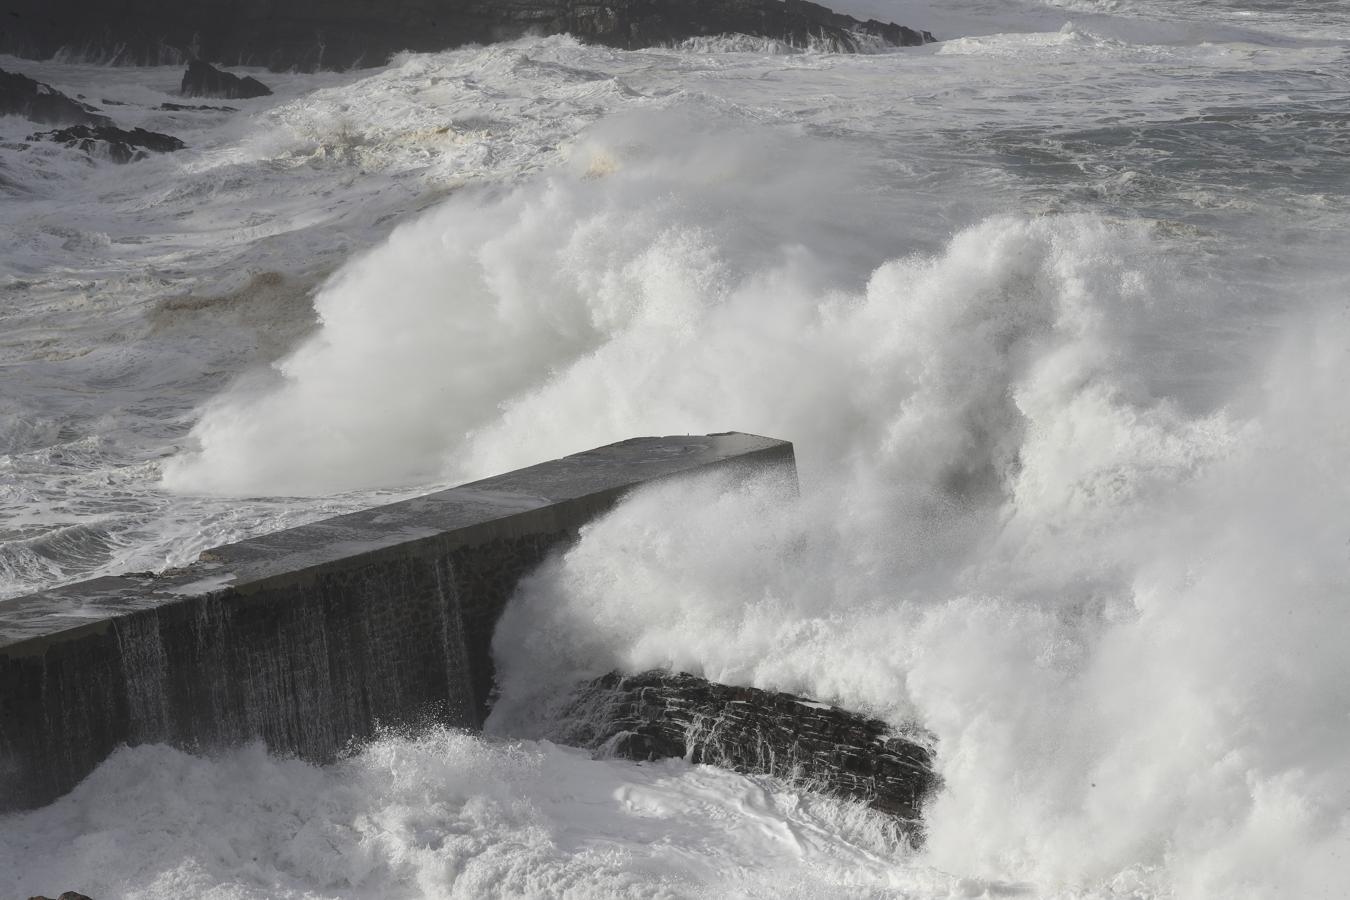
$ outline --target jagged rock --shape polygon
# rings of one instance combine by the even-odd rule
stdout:
[[[63,129],[30,135],[29,141],[45,140],[57,142],[80,149],[93,156],[105,155],[115,163],[127,163],[143,159],[151,152],[163,153],[183,149],[186,145],[180,140],[172,136],[139,128],[126,130],[108,125],[93,126],[78,125]]]
[[[246,99],[271,95],[271,89],[257,79],[250,76],[242,77],[221,70],[201,60],[194,60],[189,63],[182,80],[180,91],[184,96],[199,96],[218,97],[228,99]]]
[[[226,106],[198,105],[179,104],[170,102],[166,102],[161,104],[158,108],[164,111],[217,111],[234,112],[238,110],[234,107]]]
[[[747,34],[782,40],[802,47],[815,41],[837,51],[856,52],[862,35],[869,35],[894,46],[911,46],[925,43],[924,34],[899,25],[871,20],[863,22],[807,0],[623,0],[602,4],[567,4],[556,28],[596,42],[629,49],[673,42],[695,37],[726,33]]]
[[[88,896],[72,891],[68,891],[62,893],[57,900],[92,900]],[[28,899],[31,900],[49,900],[51,899],[43,896],[35,896]]]
[[[557,742],[592,750],[597,755],[643,760],[678,757],[744,772],[768,774],[807,784],[827,794],[859,800],[915,824],[924,798],[936,785],[927,738],[917,731],[900,735],[884,722],[789,694],[717,684],[691,675],[655,671],[629,676],[612,673],[578,687],[547,737]]]
[[[16,73],[0,70],[0,115],[17,115],[43,124],[75,124],[106,125],[111,124],[111,119],[99,114],[95,108],[69,97],[46,84]]]
[[[855,28],[861,32],[881,38],[884,42],[892,46],[920,46],[927,43],[934,43],[938,40],[927,30],[918,31],[895,23],[884,23],[874,19],[870,19]]]
[[[226,61],[240,65],[263,65],[275,70],[331,68],[384,64],[398,50],[430,51],[515,38],[527,33],[572,33],[588,41],[632,49],[712,35],[738,33],[802,44],[816,42],[841,50],[857,50],[863,37],[902,47],[932,40],[931,34],[876,20],[861,21],[805,0],[556,0],[394,0],[374,5],[366,0],[241,4],[233,0],[187,0],[173,5],[160,0],[129,0],[113,5],[94,0],[8,0],[14,17],[0,25],[0,51],[44,59],[62,50],[96,60],[138,64],[181,64],[191,59]]]

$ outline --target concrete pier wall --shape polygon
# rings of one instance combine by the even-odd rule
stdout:
[[[166,574],[107,577],[0,603],[0,811],[44,805],[69,790],[119,745],[162,742],[202,751],[260,738],[273,750],[324,762],[381,727],[433,721],[477,729],[488,711],[493,680],[490,646],[493,627],[521,576],[630,490],[644,483],[716,467],[793,467],[792,444],[773,439],[735,434],[634,439],[429,495],[216,548],[185,569]]]

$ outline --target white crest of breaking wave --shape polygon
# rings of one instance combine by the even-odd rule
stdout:
[[[858,165],[811,144],[716,132],[674,116],[613,121],[576,143],[569,168],[511,186],[464,194],[409,225],[335,277],[316,300],[324,328],[263,384],[242,385],[209,408],[194,433],[200,447],[166,469],[170,485],[195,491],[293,493],[485,474],[636,434],[749,430],[795,440],[803,483],[799,499],[779,483],[720,479],[649,489],[588,529],[579,545],[528,581],[497,634],[503,698],[493,727],[524,734],[553,687],[611,668],[664,666],[828,699],[933,730],[945,786],[930,807],[928,859],[956,875],[1027,878],[1041,889],[1232,897],[1327,896],[1344,883],[1350,777],[1346,770],[1350,563],[1350,444],[1343,400],[1350,326],[1339,312],[1290,325],[1286,345],[1263,372],[1239,378],[1222,408],[1171,393],[1166,386],[1206,380],[1207,357],[1157,351],[1177,328],[1203,347],[1216,302],[1149,226],[1084,215],[993,217],[955,234],[937,254],[905,247],[905,212],[858,194]],[[891,216],[895,231],[855,225]]]
[[[1022,403],[1021,467],[1008,473],[1001,495],[937,505],[902,485],[924,473],[898,464],[913,449],[926,459],[931,449],[903,434],[867,463],[807,485],[795,506],[774,486],[737,485],[715,479],[648,490],[587,531],[580,544],[529,581],[497,635],[505,698],[498,728],[522,728],[551,688],[611,668],[675,667],[729,681],[795,690],[877,712],[893,721],[916,720],[934,731],[944,785],[927,811],[928,861],[949,872],[1028,879],[1041,895],[1059,890],[1187,897],[1333,897],[1344,883],[1350,780],[1345,764],[1350,585],[1345,424],[1324,417],[1342,391],[1350,326],[1342,315],[1295,336],[1271,370],[1255,415],[1241,425],[1213,419],[1190,423],[1099,400],[1090,389],[1053,408]],[[942,431],[953,423],[935,408],[925,424]]]
[[[807,142],[777,147],[769,134],[712,133],[691,114],[628,117],[605,125],[572,147],[570,168],[516,186],[466,191],[426,216],[397,229],[387,242],[344,268],[315,299],[322,330],[266,375],[247,380],[209,406],[192,435],[199,449],[167,465],[165,482],[174,489],[231,494],[305,494],[488,473],[565,449],[558,445],[493,446],[503,408],[580,366],[601,349],[643,341],[668,347],[691,337],[733,288],[763,273],[802,274],[804,290],[839,269],[857,228],[837,226],[858,193],[855,165]],[[616,410],[595,409],[571,424],[565,450],[581,449],[629,424],[615,419]],[[795,235],[803,207],[835,211],[809,235],[835,260],[817,265]],[[740,411],[728,407],[715,415],[732,422]],[[659,427],[683,430],[687,415]]]

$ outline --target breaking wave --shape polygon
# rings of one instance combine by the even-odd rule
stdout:
[[[905,210],[859,192],[861,160],[842,159],[808,140],[771,142],[752,131],[714,133],[671,115],[609,121],[570,147],[571,167],[512,186],[462,193],[338,273],[317,296],[321,330],[263,381],[242,384],[210,406],[193,434],[199,447],[165,469],[173,488],[228,493],[317,492],[486,474],[636,434],[751,430],[794,440],[802,474],[800,498],[771,483],[711,480],[647,490],[587,529],[580,544],[529,579],[497,633],[503,695],[493,727],[520,734],[555,686],[610,669],[660,666],[832,700],[933,730],[946,788],[930,808],[927,860],[950,874],[1031,880],[1043,890],[1208,897],[1331,896],[1344,884],[1350,781],[1345,765],[1349,565],[1350,437],[1342,414],[1350,321],[1302,298],[1264,368],[1212,354],[1224,315],[1249,315],[1189,270],[1163,230],[1089,215],[995,216],[958,232],[937,252],[904,244]]]

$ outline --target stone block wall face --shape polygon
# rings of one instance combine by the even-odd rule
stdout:
[[[52,645],[43,655],[0,659],[0,761],[0,795],[19,807],[45,802],[68,790],[118,745],[164,742],[188,749],[207,750],[261,738],[272,751],[291,753],[319,762],[332,761],[351,743],[371,737],[377,728],[434,722],[477,729],[487,713],[492,685],[491,633],[519,578],[575,532],[555,531],[449,549],[431,543],[405,555],[363,559],[246,593],[227,590],[115,619],[103,632]],[[41,758],[40,767],[19,763]]]
[[[274,751],[326,763],[383,727],[439,723],[477,730],[489,711],[494,683],[491,649],[492,631],[521,578],[636,484],[714,465],[792,466],[791,444],[750,436],[725,435],[635,440],[405,502],[208,551],[203,560],[183,572],[108,578],[0,603],[0,811],[43,805],[71,789],[121,744],[166,743],[199,752],[260,739]]]
[[[534,568],[553,550],[575,537],[570,531],[531,535],[509,540],[498,539],[472,550],[459,549],[450,554],[449,565],[456,594],[457,617],[463,642],[465,667],[472,681],[467,697],[471,697],[469,713],[474,727],[481,727],[490,709],[495,680],[491,649],[494,629],[521,576]]]
[[[28,808],[47,801],[66,791],[125,740],[129,719],[122,662],[115,643],[105,634],[93,634],[60,645],[39,656],[0,657],[0,769],[0,808]]]

